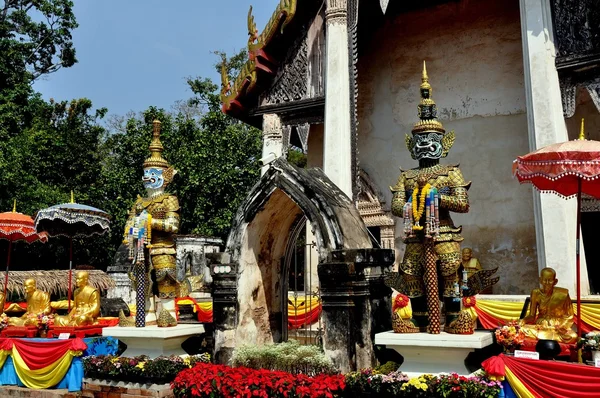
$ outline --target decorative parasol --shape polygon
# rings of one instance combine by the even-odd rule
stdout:
[[[69,254],[68,299],[70,309],[72,274],[73,246],[73,238],[78,237],[88,237],[96,234],[101,235],[109,230],[110,218],[109,214],[102,210],[93,207],[75,203],[73,193],[71,191],[71,202],[57,205],[38,211],[35,220],[35,228],[39,231],[46,231],[49,236],[65,236],[69,238],[70,243]]]
[[[513,172],[517,177],[520,183],[530,183],[541,192],[553,193],[565,198],[577,197],[576,246],[577,317],[577,324],[578,334],[581,334],[580,250],[581,198],[582,193],[595,197],[600,199],[600,141],[585,140],[584,131],[584,120],[582,119],[580,133],[578,139],[562,143],[553,144],[523,156],[518,157],[513,163]]]
[[[6,212],[0,213],[0,239],[4,239],[9,241],[4,285],[4,297],[6,297],[10,262],[11,257],[12,243],[18,241],[24,241],[28,243],[31,243],[39,240],[44,243],[48,241],[48,235],[44,232],[37,233],[34,225],[34,221],[30,216],[16,212],[16,201],[15,199],[12,212]]]

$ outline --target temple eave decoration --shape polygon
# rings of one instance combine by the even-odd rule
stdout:
[[[296,14],[297,0],[281,0],[262,33],[258,34],[251,7],[248,14],[248,59],[233,83],[229,81],[228,73],[225,58],[222,63],[221,76],[221,93],[222,111],[226,114],[237,117],[247,112],[248,108],[247,104],[256,99],[262,90],[266,88],[269,82],[275,75],[279,66],[278,57],[269,51],[270,47],[277,44],[287,26],[291,23]]]

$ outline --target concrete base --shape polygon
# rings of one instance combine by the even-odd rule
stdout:
[[[464,362],[468,354],[476,349],[481,349],[493,343],[492,331],[477,331],[471,335],[458,335],[443,333],[437,335],[421,333],[402,334],[389,331],[375,334],[375,345],[384,345],[388,348],[395,350],[403,356],[404,360],[400,370],[412,377],[426,373],[433,374],[456,372],[460,375],[466,375],[470,373],[466,367]]]
[[[184,355],[187,353],[181,348],[181,344],[190,337],[196,335],[204,333],[204,326],[196,324],[181,324],[174,327],[170,327],[160,328],[156,326],[148,326],[143,328],[129,327],[108,327],[103,329],[103,336],[108,336],[116,338],[126,344],[127,348],[121,356],[130,357],[134,357],[140,355],[147,355],[152,359],[159,356],[180,355]]]

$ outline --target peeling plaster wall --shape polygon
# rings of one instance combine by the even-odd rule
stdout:
[[[247,225],[242,244],[241,257],[239,261],[238,298],[239,312],[235,338],[236,346],[247,344],[269,344],[281,341],[282,314],[281,301],[282,283],[286,283],[282,278],[282,260],[289,235],[289,231],[296,218],[302,214],[301,209],[278,188],[272,195],[262,211]]]
[[[423,59],[427,60],[427,68],[440,118],[447,131],[456,130],[456,143],[443,163],[460,163],[464,178],[473,182],[470,192],[471,210],[467,215],[452,214],[456,225],[463,225],[464,247],[471,247],[485,269],[499,266],[500,283],[494,287],[494,293],[511,294],[526,294],[537,285],[537,264],[532,193],[531,187],[519,185],[511,174],[512,161],[517,156],[529,152],[524,83],[519,7],[518,0],[483,1],[474,0],[449,4],[396,16],[387,20],[361,51],[359,62],[359,162],[384,194],[388,206],[392,199],[388,187],[396,182],[400,167],[407,169],[417,166],[405,146],[405,134],[410,132],[416,120]],[[403,257],[404,245],[400,238],[403,225],[400,219],[396,226],[396,251],[397,261]]]

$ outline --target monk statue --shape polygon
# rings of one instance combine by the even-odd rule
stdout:
[[[59,316],[54,319],[57,326],[83,326],[95,324],[100,312],[100,295],[99,291],[88,284],[89,274],[85,271],[79,271],[76,275],[76,284],[77,288],[74,293],[74,307],[67,316]]]
[[[424,61],[420,91],[421,98],[418,108],[419,121],[412,128],[412,137],[406,135],[406,144],[413,158],[419,162],[419,167],[408,170],[402,170],[397,182],[391,189],[392,193],[392,214],[404,219],[404,242],[407,246],[398,273],[387,273],[386,284],[410,298],[413,312],[412,323],[414,328],[405,328],[405,332],[429,331],[434,334],[440,333],[441,313],[439,295],[441,290],[445,309],[445,332],[465,334],[472,333],[472,321],[466,312],[461,312],[461,293],[457,271],[461,263],[461,227],[455,227],[450,212],[465,213],[469,211],[468,189],[472,183],[464,179],[458,165],[441,165],[440,158],[446,157],[455,140],[454,131],[447,132],[437,118],[437,107],[432,98],[432,90]],[[441,277],[441,288],[438,284],[438,273]]]
[[[467,278],[469,278],[477,272],[482,270],[482,266],[477,258],[472,257],[472,248],[462,248],[462,269],[467,272]]]
[[[529,314],[520,321],[521,328],[527,337],[537,339],[542,339],[553,340],[568,344],[577,342],[577,333],[572,329],[574,314],[571,300],[567,289],[556,287],[557,282],[555,269],[549,268],[543,268],[540,273],[539,281],[541,288],[535,289],[531,292]]]
[[[164,191],[167,185],[171,182],[176,172],[162,156],[163,148],[160,138],[161,121],[155,120],[153,124],[153,137],[149,147],[151,156],[145,160],[143,166],[144,172],[142,180],[147,193],[145,198],[138,197],[130,212],[125,228],[124,243],[129,247],[129,257],[133,264],[132,279],[136,289],[136,327],[144,327],[146,322],[153,323],[157,321],[155,312],[152,307],[154,297],[150,275],[153,270],[158,287],[158,295],[161,300],[162,307],[175,317],[175,299],[178,295],[179,285],[176,275],[176,252],[174,238],[179,229],[179,205],[177,197]]]
[[[24,281],[24,286],[26,295],[27,311],[20,317],[13,317],[9,318],[9,325],[14,326],[38,326],[38,315],[47,315],[51,313],[50,298],[48,293],[41,291],[36,288],[36,283],[35,279],[28,279]]]

